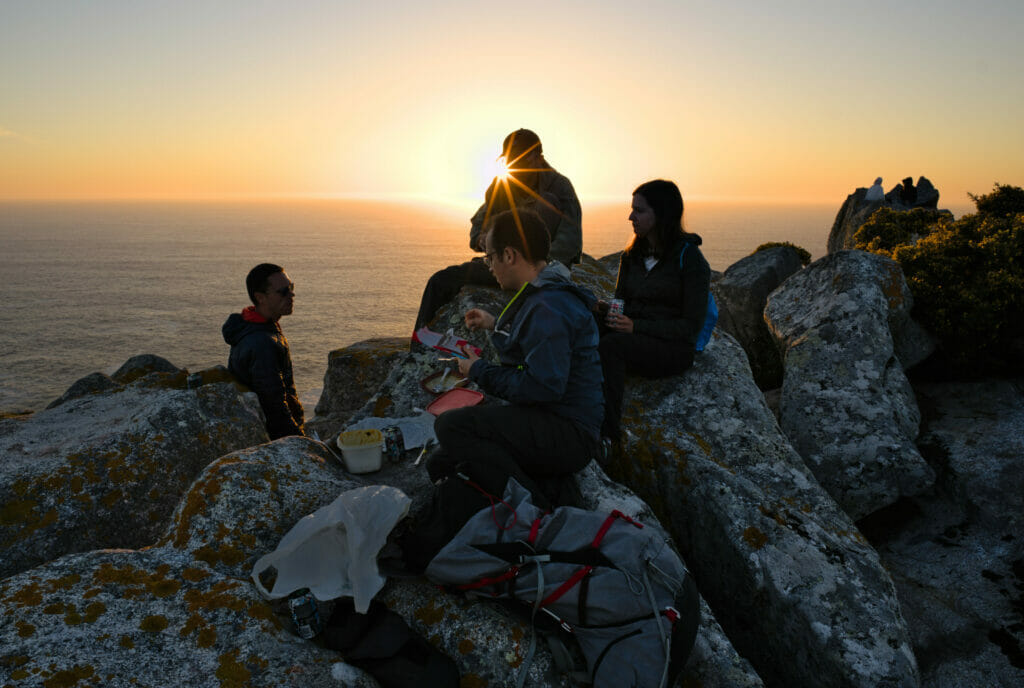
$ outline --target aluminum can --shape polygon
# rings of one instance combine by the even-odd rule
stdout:
[[[609,307],[608,315],[622,315],[624,311],[624,299],[617,299],[613,298],[608,301]]]
[[[385,426],[381,431],[383,438],[383,453],[390,462],[399,462],[404,456],[405,451],[403,434],[398,426]]]
[[[310,639],[316,636],[324,628],[319,612],[317,601],[306,587],[292,593],[288,598],[288,608],[297,634],[304,639]]]

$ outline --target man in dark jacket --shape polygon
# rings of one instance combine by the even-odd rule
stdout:
[[[470,249],[482,252],[482,230],[493,216],[512,208],[533,210],[542,218],[550,238],[550,257],[568,267],[581,261],[582,252],[581,207],[571,182],[552,168],[544,158],[540,140],[535,132],[521,128],[506,137],[501,151],[508,171],[506,176],[495,178],[487,189],[484,202],[471,218]],[[440,307],[454,298],[462,286],[469,284],[497,287],[497,283],[482,259],[478,258],[440,270],[430,278],[424,290],[414,330],[427,325]]]
[[[500,357],[500,365],[479,358],[469,346],[463,350],[466,358],[459,361],[460,371],[489,394],[508,400],[509,405],[483,405],[447,411],[436,419],[435,430],[440,446],[427,462],[428,473],[434,482],[450,474],[461,462],[488,462],[539,496],[536,481],[580,471],[597,453],[603,409],[597,326],[591,311],[595,297],[572,283],[568,268],[557,262],[547,263],[549,240],[544,223],[538,215],[527,210],[499,214],[485,237],[485,261],[502,289],[517,292],[498,317],[475,307],[464,314],[468,328],[493,330],[491,340]]]
[[[264,263],[252,268],[246,279],[247,290],[253,305],[229,316],[222,328],[223,337],[231,347],[228,366],[230,373],[256,393],[266,418],[267,430],[271,439],[303,433],[304,414],[295,389],[288,343],[278,323],[281,316],[292,314],[294,299],[294,286],[280,266]]]

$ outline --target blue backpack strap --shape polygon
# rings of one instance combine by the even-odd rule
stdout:
[[[713,294],[709,288],[707,309],[703,325],[698,335],[695,347],[695,351],[702,352],[709,341],[718,319],[718,309]],[[679,266],[681,272],[683,264],[683,258],[690,243],[686,241],[680,253]]]

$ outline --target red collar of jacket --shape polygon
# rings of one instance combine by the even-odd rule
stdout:
[[[266,323],[270,321],[257,312],[254,306],[248,306],[240,313],[245,321],[255,323]]]

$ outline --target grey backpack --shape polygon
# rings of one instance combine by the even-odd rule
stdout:
[[[486,599],[517,600],[530,606],[534,619],[549,615],[576,640],[588,666],[585,674],[571,677],[599,688],[654,688],[668,686],[682,668],[694,641],[699,620],[698,594],[688,571],[666,536],[658,527],[639,523],[618,511],[603,513],[561,506],[552,513],[543,512],[531,503],[529,492],[510,478],[503,498],[475,514],[446,546],[430,562],[425,573],[430,580]],[[517,680],[523,686],[536,641],[535,633]],[[564,653],[554,652],[556,663]]]

